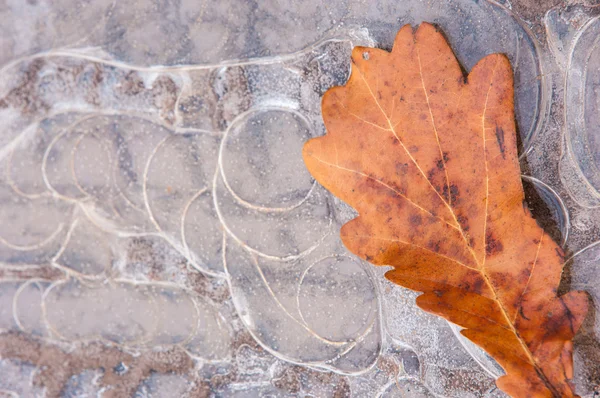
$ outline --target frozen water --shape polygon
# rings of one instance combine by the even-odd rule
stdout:
[[[491,0],[323,1],[118,2],[110,0],[8,1],[0,4],[0,344],[0,397],[59,396],[110,396],[163,397],[174,396],[501,397],[492,380],[503,372],[490,357],[459,334],[457,327],[416,308],[416,294],[385,281],[383,272],[349,254],[339,240],[339,228],[355,214],[317,184],[304,168],[300,151],[305,140],[325,133],[320,114],[320,98],[328,88],[345,83],[349,72],[349,53],[356,44],[389,49],[396,31],[405,23],[433,22],[440,26],[466,71],[487,53],[504,52],[511,60],[515,76],[516,110],[527,199],[542,226],[572,254],[564,284],[587,290],[598,308],[600,205],[599,140],[600,64],[598,8],[567,4],[548,10],[524,0],[499,2]],[[590,318],[576,341],[576,385],[580,395],[591,394],[600,382],[600,323]]]

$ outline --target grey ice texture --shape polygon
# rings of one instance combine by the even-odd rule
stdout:
[[[502,397],[492,381],[503,372],[492,359],[460,335],[458,327],[419,310],[413,302],[417,294],[385,281],[383,272],[348,253],[339,240],[339,227],[356,215],[316,183],[303,166],[301,148],[306,139],[326,133],[320,114],[320,98],[329,87],[344,84],[349,74],[349,53],[356,44],[389,49],[399,27],[427,20],[440,26],[467,72],[487,53],[507,53],[514,67],[517,121],[521,138],[525,184],[547,205],[547,215],[555,222],[554,236],[576,254],[571,263],[572,287],[588,290],[600,311],[598,235],[600,228],[600,150],[598,110],[600,106],[600,23],[593,9],[579,6],[551,9],[544,19],[545,33],[534,33],[511,9],[510,4],[483,0],[407,1],[199,1],[5,0],[0,3],[0,330],[17,331],[63,347],[97,341],[135,353],[178,345],[195,361],[194,371],[187,375],[154,374],[138,387],[137,397],[185,396],[197,380],[207,381],[211,396]],[[43,390],[32,382],[36,366],[6,358],[0,360],[0,395],[14,397],[44,396]],[[592,394],[593,384],[595,345],[576,345],[577,390],[581,395]],[[65,396],[101,396],[99,368],[74,376],[64,390]],[[598,318],[585,332],[592,340],[600,338]],[[214,382],[216,376],[227,378],[225,383]]]

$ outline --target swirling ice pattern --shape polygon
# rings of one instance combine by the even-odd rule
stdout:
[[[336,78],[303,76],[288,66],[302,70],[326,55],[329,63],[351,46],[347,41],[331,40],[283,60],[218,68],[188,67],[149,70],[76,56],[39,57],[14,65],[1,83],[6,124],[0,135],[5,172],[1,180],[2,222],[11,226],[0,231],[0,260],[6,268],[52,266],[65,274],[61,278],[6,281],[1,288],[3,301],[13,303],[0,314],[0,327],[65,341],[100,340],[136,348],[178,344],[202,360],[225,360],[229,355],[229,332],[217,305],[172,281],[148,274],[125,272],[131,262],[124,250],[132,240],[145,237],[164,239],[198,271],[212,278],[224,278],[229,284],[233,302],[244,325],[264,348],[287,361],[349,373],[363,372],[375,362],[382,343],[377,289],[365,264],[346,256],[335,231],[340,226],[330,196],[311,179],[301,162],[301,147],[306,140],[322,131],[316,109],[309,107]],[[293,94],[302,86],[314,89],[299,99]],[[17,78],[25,70],[33,84]]]

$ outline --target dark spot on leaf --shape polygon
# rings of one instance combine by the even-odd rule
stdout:
[[[495,238],[492,232],[487,232],[486,237],[486,255],[491,256],[499,253],[503,251],[503,246],[501,242]]]
[[[411,226],[416,227],[421,225],[422,223],[422,218],[420,214],[414,214],[416,215],[412,215],[409,217],[409,221],[411,225]]]
[[[448,201],[449,197],[448,193],[448,189],[447,185],[444,185],[442,192],[442,196],[445,201]],[[435,186],[436,189],[439,193],[439,187]]]
[[[451,184],[450,187],[450,197],[452,202],[456,202],[459,196],[459,190],[457,186],[453,184]]]
[[[510,274],[501,272],[496,272],[491,275],[491,278],[494,286],[501,289],[505,288],[508,284],[514,282],[512,281],[512,277]]]
[[[435,176],[435,174],[437,170],[434,168],[430,170],[429,169],[427,176],[428,180],[431,181],[432,181]],[[437,186],[436,189],[437,190],[439,191],[439,189]]]
[[[438,241],[430,240],[429,242],[428,240],[427,247],[431,250],[437,252],[439,251],[440,247],[440,241]]]
[[[473,284],[472,288],[472,292],[479,294],[481,293],[485,282],[484,281],[482,278],[478,278]]]
[[[527,283],[531,274],[531,270],[533,269],[533,262],[531,262],[529,267],[523,268],[519,274],[518,280],[519,284],[525,286]]]
[[[446,199],[447,201],[449,197],[452,203],[456,203],[457,200],[459,195],[459,191],[457,186],[453,184],[448,188],[446,184],[443,188],[442,196],[444,197],[445,201]]]
[[[463,231],[467,232],[469,229],[468,221],[469,221],[468,217],[460,214],[457,216],[457,220]]]
[[[495,133],[497,140],[503,159],[505,159],[505,141],[504,132],[502,128],[498,126],[496,126]]]
[[[529,318],[524,314],[523,310],[523,306],[520,306],[519,311],[520,314],[523,319],[524,317],[524,319],[529,321],[531,319]]]
[[[408,164],[406,163],[402,163],[398,162],[397,164],[396,162],[396,173],[399,175],[406,175],[408,171]]]

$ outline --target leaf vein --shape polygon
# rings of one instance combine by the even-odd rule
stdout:
[[[387,238],[378,236],[366,235],[343,235],[346,237],[351,239],[356,238],[356,239],[361,238],[371,239],[378,240],[386,241],[396,243],[400,243],[419,248],[432,253],[437,256],[447,259],[459,265],[478,272],[482,272],[477,268],[471,267],[458,260],[435,251],[423,246],[410,242],[404,241],[399,239]]]
[[[450,192],[450,185],[448,173],[445,160],[443,154],[443,152],[433,113],[430,102],[429,96],[427,91],[423,74],[421,61],[418,44],[416,45],[417,53],[417,57],[419,68],[419,73],[421,81],[423,92],[425,96],[428,109],[433,130],[437,144],[439,149],[440,159],[442,163],[444,171],[448,196],[448,204],[451,208],[452,204]]]
[[[393,192],[398,196],[401,197],[407,201],[412,205],[421,211],[426,213],[435,218],[440,222],[454,229],[459,230],[456,226],[449,223],[442,218],[432,213],[415,202],[408,197],[384,182],[378,179],[360,171],[344,167],[338,164],[334,164],[321,159],[317,156],[311,155],[314,159],[321,163],[334,168],[359,175],[368,179],[370,179],[383,186]],[[337,157],[337,151],[336,154]]]

